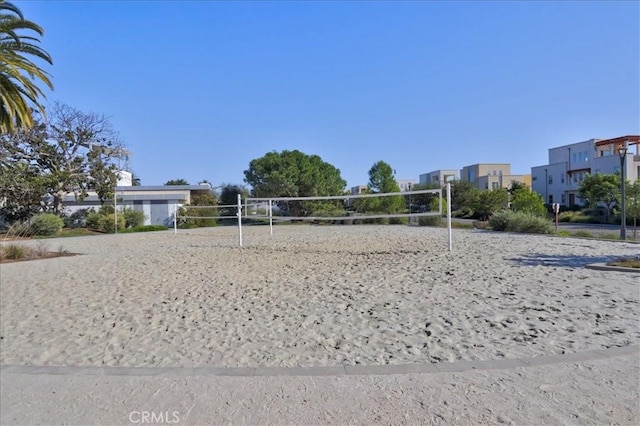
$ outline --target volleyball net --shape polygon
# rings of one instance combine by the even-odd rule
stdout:
[[[418,222],[421,217],[435,216],[439,217],[446,216],[449,239],[449,250],[451,250],[451,218],[450,185],[446,184],[446,204],[442,188],[388,193],[348,194],[332,196],[300,197],[282,197],[242,198],[239,194],[236,205],[203,206],[186,206],[175,209],[174,216],[174,231],[177,232],[178,225],[189,220],[226,220],[228,224],[237,222],[239,243],[242,247],[242,224],[269,224],[269,233],[273,236],[273,225],[278,222],[297,221],[305,221],[315,223],[346,224],[409,224]]]

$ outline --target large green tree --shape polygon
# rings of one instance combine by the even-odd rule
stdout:
[[[52,200],[52,209],[59,214],[63,212],[63,197],[71,192],[79,199],[83,199],[89,190],[94,190],[103,203],[112,199],[117,179],[115,161],[122,154],[122,148],[110,123],[104,116],[91,113],[87,114],[66,105],[55,104],[47,123],[39,121],[31,128],[0,136],[0,146],[3,184],[7,180],[10,185],[0,184],[0,199],[6,199],[6,203],[24,211],[33,210],[37,198],[47,194]],[[17,193],[21,188],[32,192],[28,199],[21,198]]]
[[[368,187],[369,187],[368,193],[390,193],[401,192],[398,184],[394,177],[393,168],[387,163],[383,161],[378,161],[372,165],[368,173],[369,177]],[[404,198],[399,195],[394,195],[377,198],[365,198],[358,200],[354,205],[357,211],[362,211],[368,213],[382,213],[386,214],[401,213],[406,209]]]
[[[297,150],[290,151],[285,150],[281,152],[270,152],[259,158],[251,161],[248,169],[244,171],[245,182],[251,186],[253,196],[261,198],[272,197],[304,197],[338,195],[343,195],[347,182],[341,177],[340,170],[330,164],[325,162],[317,155],[308,155]],[[338,203],[332,202],[293,202],[278,204],[282,212],[294,216],[310,216],[315,211]]]
[[[451,184],[452,211],[455,211],[464,209],[471,210],[471,205],[473,201],[476,188],[471,182],[464,180],[454,180]]]
[[[44,33],[43,29],[35,23],[25,19],[20,10],[12,3],[0,0],[0,134],[12,133],[19,129],[25,129],[34,125],[34,119],[32,109],[34,107],[44,114],[44,107],[39,101],[45,97],[42,90],[37,83],[39,82],[52,89],[53,87],[48,74],[37,65],[32,59],[41,60],[52,65],[52,57],[38,45],[39,39]]]
[[[498,188],[490,190],[481,190],[477,189],[473,191],[472,199],[470,205],[470,206],[476,216],[477,216],[482,220],[488,220],[491,215],[498,211],[507,207],[509,199],[509,194],[507,190],[503,188]]]
[[[621,176],[617,174],[603,174],[597,173],[593,175],[588,174],[580,184],[578,188],[579,196],[585,200],[590,207],[596,207],[600,202],[606,206],[607,218],[607,222],[611,222],[611,210],[615,204],[619,204],[621,195]]]

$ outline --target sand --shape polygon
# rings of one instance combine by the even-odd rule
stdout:
[[[237,229],[229,227],[136,234],[83,237],[48,240],[51,249],[63,248],[79,256],[0,265],[0,361],[1,365],[171,367],[274,367],[395,364],[532,357],[638,344],[640,340],[639,275],[584,269],[584,265],[626,255],[639,255],[638,244],[454,229],[454,251],[447,252],[446,230],[403,226],[329,226],[291,225],[275,227],[273,237],[266,226],[244,227],[244,248],[237,247]]]

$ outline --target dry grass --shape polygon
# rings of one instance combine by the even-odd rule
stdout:
[[[10,242],[12,243],[3,242],[0,246],[0,263],[7,263],[43,259],[74,255],[73,253],[69,253],[61,247],[56,251],[50,251],[47,245],[43,243],[38,244],[35,248],[28,247],[18,242]]]
[[[632,257],[628,258],[625,258],[617,259],[606,264],[609,266],[615,266],[633,268],[640,268],[640,257]]]

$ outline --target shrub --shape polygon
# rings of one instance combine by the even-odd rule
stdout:
[[[64,224],[64,220],[60,217],[54,214],[50,213],[44,213],[36,215],[31,219],[30,224],[30,228],[32,235],[38,235],[49,236],[54,235],[59,232],[62,228]]]
[[[85,227],[86,225],[86,217],[90,209],[86,208],[82,209],[76,211],[69,215],[63,217],[64,227],[70,228]]]
[[[529,233],[548,234],[552,232],[552,222],[545,218],[531,214],[515,212],[517,213],[513,213],[507,224],[506,231],[513,232]]]
[[[127,208],[123,210],[122,214],[124,218],[125,222],[125,228],[131,228],[143,226],[145,221],[146,217],[143,211],[135,210]]]
[[[531,214],[519,212],[512,212],[507,210],[503,210],[493,215],[489,221],[489,225],[493,230],[498,231],[518,232],[527,233],[536,233],[547,234],[552,232],[552,223],[548,219]]]
[[[577,230],[579,231],[572,232],[570,236],[579,237],[593,238],[593,234],[591,232],[583,230]]]
[[[389,218],[389,224],[395,225],[399,225],[400,224],[405,225],[409,223],[409,221],[407,217],[391,217],[393,218]]]
[[[115,217],[114,213],[105,214],[101,212],[100,213],[91,211],[87,216],[87,227],[93,230],[100,231],[98,232],[112,233],[114,232],[115,222]],[[118,229],[119,231],[125,228],[125,218],[121,214],[117,216],[118,224]]]
[[[418,219],[418,225],[421,226],[443,226],[444,221],[443,221],[442,217],[441,217],[437,215],[432,215],[434,216],[420,216]]]
[[[506,231],[509,220],[512,215],[512,212],[505,210],[501,210],[492,215],[489,221],[489,226],[492,230],[497,231]]]
[[[123,233],[143,232],[162,231],[167,230],[168,228],[162,225],[141,225],[143,226],[138,226],[122,230]]]
[[[24,246],[17,244],[9,244],[1,247],[0,252],[0,259],[5,259],[3,258],[14,260],[22,259],[26,257],[27,251]]]

